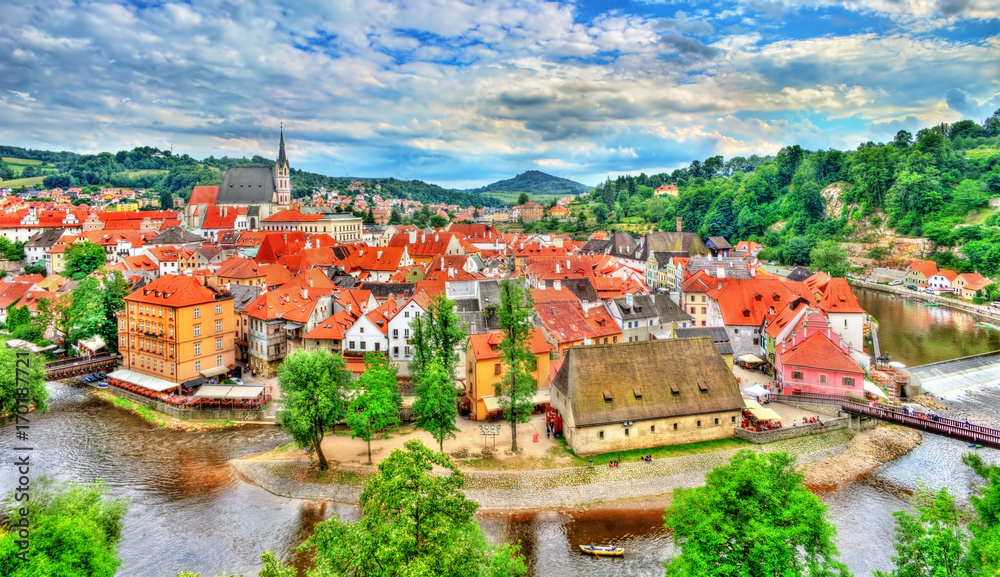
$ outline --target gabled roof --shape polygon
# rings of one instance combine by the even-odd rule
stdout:
[[[957,276],[956,281],[959,278],[963,279],[966,284],[965,289],[968,290],[979,290],[993,282],[989,279],[976,272],[971,273],[964,273]]]
[[[908,272],[913,271],[918,272],[928,279],[938,272],[937,264],[933,261],[929,260],[914,260],[907,266],[906,271]]]
[[[637,420],[663,418],[741,410],[744,405],[736,380],[709,337],[670,339],[608,345],[569,348],[563,363],[553,381],[554,387],[568,398],[577,426],[589,426]]]
[[[950,282],[955,280],[957,278],[958,274],[954,271],[947,269],[940,269],[936,274],[937,276],[941,276],[945,278]]]
[[[472,352],[472,356],[477,361],[500,358],[501,354],[499,346],[503,338],[503,334],[499,332],[487,332],[469,336],[469,345],[468,350]],[[532,353],[536,355],[549,353],[552,347],[546,342],[543,331],[538,328],[531,329],[531,336],[530,349]]]
[[[349,314],[346,310],[342,310],[324,320],[320,323],[311,331],[305,334],[304,338],[310,339],[329,340],[343,340],[348,329],[353,326],[356,320],[355,314]]]
[[[193,234],[178,226],[179,227],[170,228],[157,235],[153,240],[149,241],[149,244],[158,245],[181,245],[195,243],[200,243],[203,239],[197,235]]]
[[[188,202],[189,205],[201,204],[212,205],[216,203],[219,194],[220,186],[194,186],[190,199]]]
[[[271,202],[275,191],[275,178],[273,166],[262,167],[252,166],[250,167],[231,167],[226,170],[216,200],[217,204],[266,204]]]
[[[23,297],[30,289],[34,283],[20,282],[0,282],[0,309],[6,309]]]
[[[832,278],[828,283],[822,297],[817,306],[822,310],[828,313],[865,313],[865,311],[858,302],[851,288],[846,279],[840,278]]]
[[[729,326],[742,326],[747,325],[759,327],[765,316],[769,314],[772,307],[777,310],[794,297],[811,294],[802,283],[786,282],[771,278],[764,279],[730,279],[715,296],[722,314],[724,325]]]
[[[782,365],[786,367],[794,366],[839,372],[863,374],[863,370],[858,363],[828,338],[824,332],[815,332],[789,350],[780,353]]]

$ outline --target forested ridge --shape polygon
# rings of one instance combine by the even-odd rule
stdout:
[[[863,142],[854,150],[807,150],[798,145],[784,147],[774,156],[725,159],[718,155],[669,173],[610,178],[589,194],[590,210],[598,222],[632,224],[654,223],[661,230],[674,230],[677,216],[683,220],[685,230],[732,240],[754,240],[768,247],[763,256],[789,264],[809,264],[811,251],[822,244],[849,240],[871,241],[886,228],[902,236],[923,236],[946,248],[960,246],[964,259],[955,257],[951,251],[941,251],[933,256],[941,264],[961,272],[975,270],[992,276],[1000,265],[1000,215],[987,206],[990,198],[1000,196],[1000,110],[981,122],[967,120],[925,128],[915,134],[902,130],[888,143]],[[664,184],[675,184],[680,190],[678,196],[654,196],[654,189]]]

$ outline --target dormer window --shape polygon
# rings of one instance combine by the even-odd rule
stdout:
[[[610,390],[604,390],[603,393],[603,398],[606,403],[608,403],[612,402],[613,398],[612,394]]]

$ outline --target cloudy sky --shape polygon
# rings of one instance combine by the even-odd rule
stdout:
[[[533,168],[593,185],[611,174],[668,171],[712,155],[774,154],[783,145],[798,143],[807,148],[853,148],[865,140],[887,141],[899,130],[990,115],[1000,104],[1000,23],[996,0],[762,0],[679,2],[668,0],[419,0],[5,0],[0,29],[0,144],[90,152],[152,145],[196,156],[276,156],[277,128],[283,121],[292,166],[332,175],[413,177],[449,186],[477,186]]]

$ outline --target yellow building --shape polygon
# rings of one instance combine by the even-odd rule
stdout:
[[[119,349],[126,369],[181,384],[203,377],[215,377],[229,372],[234,362],[234,324],[233,299],[231,293],[214,291],[202,285],[193,277],[178,275],[165,275],[125,297],[125,310],[119,314]]]
[[[466,395],[469,400],[473,419],[484,420],[492,413],[499,411],[499,400],[495,393],[495,386],[503,376],[503,365],[499,348],[503,335],[499,333],[484,333],[470,336],[467,352],[467,374]],[[532,329],[531,352],[535,355],[536,360],[532,374],[536,381],[537,390],[534,400],[536,404],[549,403],[548,382],[550,367],[550,346],[546,341],[541,329]]]

